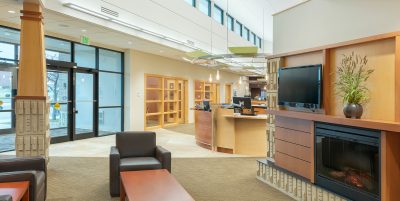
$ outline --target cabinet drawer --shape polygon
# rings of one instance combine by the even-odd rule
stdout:
[[[311,147],[312,139],[312,135],[309,133],[288,129],[279,127],[276,127],[275,130],[275,138],[281,140],[289,142],[307,147]]]
[[[275,124],[276,126],[293,130],[295,130],[310,133],[312,132],[313,128],[313,122],[311,121],[299,119],[291,118],[286,117],[276,116]]]
[[[311,164],[305,161],[295,158],[279,152],[276,152],[275,157],[275,165],[301,176],[310,180],[314,180],[312,178],[312,169]]]
[[[275,142],[276,151],[278,151],[280,152],[299,159],[309,162],[311,162],[313,153],[311,149],[311,148],[306,147],[294,144],[280,140],[277,139]]]

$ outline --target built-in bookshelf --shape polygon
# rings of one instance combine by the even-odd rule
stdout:
[[[187,122],[187,80],[180,78],[163,76],[159,75],[153,75],[145,74],[145,130],[159,128],[163,127]]]
[[[194,83],[194,88],[195,98],[194,102],[196,106],[196,104],[202,104],[200,103],[204,100],[209,100],[210,102],[210,104],[217,104],[220,102],[219,85],[218,83],[212,83],[204,81],[199,80],[195,80]]]

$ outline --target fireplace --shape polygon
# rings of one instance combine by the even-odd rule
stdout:
[[[315,172],[316,184],[340,195],[356,201],[375,201],[380,200],[380,133],[379,131],[321,123],[316,123],[315,133],[316,137],[315,142]]]

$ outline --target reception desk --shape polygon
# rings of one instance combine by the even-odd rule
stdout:
[[[266,124],[267,116],[265,115],[247,116],[234,114],[233,109],[226,109],[215,106],[211,112],[196,110],[195,113],[196,142],[199,146],[220,152],[235,154],[254,156],[266,156]]]

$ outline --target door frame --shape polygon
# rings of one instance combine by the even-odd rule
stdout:
[[[71,120],[72,126],[71,125],[72,130],[71,134],[72,136],[72,140],[77,140],[90,138],[97,137],[98,135],[98,111],[98,98],[98,90],[96,86],[98,85],[98,70],[94,69],[86,68],[74,68],[72,73],[73,77],[73,87],[71,91],[73,96],[72,97],[72,122]],[[92,74],[93,76],[93,112],[92,117],[93,115],[93,120],[92,125],[93,131],[91,132],[81,134],[77,135],[75,131],[76,127],[76,95],[76,73]]]
[[[0,135],[5,134],[15,133],[15,126],[16,122],[15,117],[15,96],[17,95],[18,75],[18,69],[16,64],[12,64],[6,65],[0,64],[0,71],[13,73],[12,74],[11,99],[11,109],[9,110],[1,110],[0,113],[4,113],[11,112],[11,128],[5,129],[0,129]]]
[[[68,98],[67,102],[68,106],[67,112],[68,110],[68,116],[67,131],[66,136],[55,137],[51,137],[51,143],[55,143],[66,142],[71,140],[71,133],[72,127],[71,127],[72,101],[71,91],[73,86],[71,81],[72,79],[72,69],[71,67],[59,66],[48,64],[47,67],[46,72],[46,76],[48,71],[55,71],[66,72],[68,75]]]

